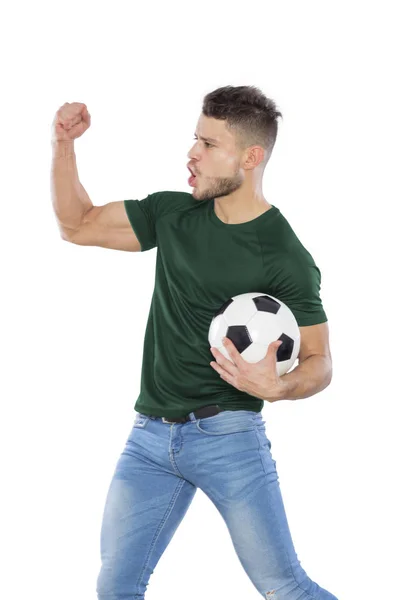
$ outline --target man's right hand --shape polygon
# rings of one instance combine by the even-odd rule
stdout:
[[[90,127],[91,117],[85,104],[76,102],[72,103],[65,103],[57,112],[52,124],[52,141],[72,141],[79,137]]]

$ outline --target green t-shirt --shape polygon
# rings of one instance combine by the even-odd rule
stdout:
[[[214,359],[208,341],[208,332],[212,318],[223,303],[233,296],[249,292],[260,292],[272,295],[286,304],[292,311],[300,327],[328,321],[319,296],[321,274],[311,255],[304,247],[279,209],[274,206],[253,220],[237,224],[225,224],[214,212],[214,200],[197,201],[189,192],[163,191],[151,194],[141,200],[125,200],[124,205],[129,219],[144,252],[157,246],[155,282],[144,340],[140,392],[134,407],[135,411],[149,415],[171,417],[180,417],[206,405],[217,404],[228,410],[251,410],[257,412],[262,410],[263,400],[239,390],[221,378],[209,363]]]

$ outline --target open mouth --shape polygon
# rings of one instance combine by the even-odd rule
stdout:
[[[191,175],[188,180],[188,184],[192,187],[194,187],[196,183],[197,179],[197,175],[193,173],[193,172],[188,166],[189,171]]]

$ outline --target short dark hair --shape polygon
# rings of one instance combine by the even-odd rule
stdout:
[[[261,145],[265,150],[264,163],[268,161],[274,147],[278,130],[278,117],[283,118],[274,101],[266,96],[256,86],[232,86],[228,85],[217,89],[207,94],[203,100],[202,112],[205,116],[221,120],[226,120],[227,128],[235,133],[238,149],[242,151],[252,145]]]

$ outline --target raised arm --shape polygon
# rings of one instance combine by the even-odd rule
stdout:
[[[79,180],[74,145],[74,140],[85,132],[90,125],[90,116],[85,105],[80,103],[66,103],[57,112],[53,122],[52,143],[51,190],[53,206],[60,232],[63,239],[75,244],[101,247],[134,252],[142,249],[126,213],[123,201],[115,201],[102,206],[94,206]]]

